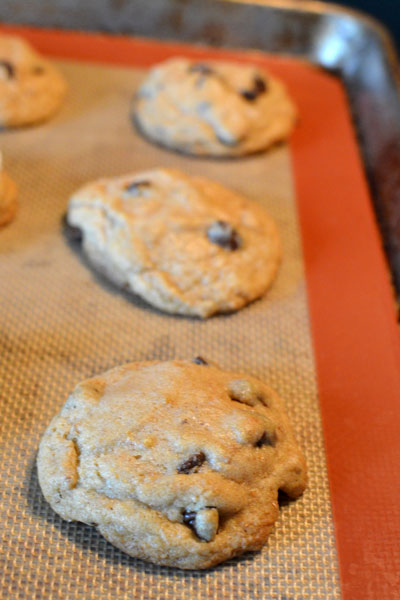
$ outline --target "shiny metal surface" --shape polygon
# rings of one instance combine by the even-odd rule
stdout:
[[[388,33],[374,20],[358,12],[342,8],[337,5],[304,0],[87,0],[1,0],[0,5],[0,19],[4,22],[148,36],[219,46],[251,48],[303,58],[332,71],[342,78],[348,92],[374,202],[399,299],[400,297],[400,80],[397,58]]]

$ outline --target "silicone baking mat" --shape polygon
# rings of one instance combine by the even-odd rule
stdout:
[[[348,416],[341,400],[362,401],[363,411],[372,411],[370,382],[351,386],[342,376],[348,360],[353,360],[352,333],[346,333],[347,316],[340,290],[335,325],[325,323],[327,317],[332,318],[332,298],[320,305],[321,297],[333,293],[331,278],[346,273],[351,287],[354,266],[358,269],[359,248],[349,257],[347,239],[343,236],[344,256],[331,258],[330,238],[340,216],[330,202],[342,205],[350,189],[357,192],[361,204],[346,206],[347,221],[339,224],[342,232],[361,221],[360,244],[366,231],[375,252],[367,281],[380,286],[379,305],[388,327],[392,326],[388,285],[355,149],[349,154],[345,144],[354,144],[340,85],[332,78],[298,62],[243,55],[237,58],[264,62],[287,81],[301,108],[301,118],[291,151],[284,145],[265,154],[234,161],[195,160],[155,147],[138,136],[129,119],[129,101],[144,73],[144,66],[179,51],[188,54],[205,52],[156,43],[120,41],[94,36],[40,33],[36,39],[44,50],[75,59],[58,61],[70,87],[66,104],[54,120],[38,127],[0,134],[7,169],[19,185],[20,209],[16,221],[0,233],[1,327],[1,450],[0,485],[2,518],[0,588],[4,598],[124,598],[151,599],[242,598],[294,600],[347,597],[349,579],[344,569],[361,570],[357,561],[341,564],[344,586],[340,589],[333,524],[339,533],[339,559],[352,545],[343,545],[341,508],[359,515],[358,507],[346,505],[339,497],[355,475],[351,470],[354,455],[346,457],[348,472],[334,471],[346,443],[346,418],[354,418],[356,404]],[[237,559],[205,572],[185,572],[159,567],[126,556],[106,542],[92,527],[62,521],[45,502],[38,486],[35,463],[38,442],[51,417],[59,410],[73,386],[82,379],[129,360],[182,358],[201,354],[225,368],[251,373],[270,383],[284,398],[308,462],[310,482],[304,497],[282,507],[280,519],[263,551]],[[283,239],[284,259],[277,281],[265,297],[237,313],[204,321],[165,315],[113,287],[89,268],[77,249],[66,242],[60,223],[70,194],[80,185],[96,177],[117,175],[156,166],[178,167],[190,173],[209,176],[262,203],[277,222]],[[331,178],[337,167],[326,159],[327,135],[331,159],[342,126],[347,134],[340,148],[346,161],[333,190]],[[315,119],[315,89],[322,93],[317,102],[334,109],[328,120]],[[343,345],[343,367],[332,361],[332,348]],[[324,432],[335,511],[335,523],[331,509]],[[380,397],[387,397],[399,382],[388,379]],[[394,363],[395,337],[385,340]],[[362,298],[352,319],[364,319]],[[396,579],[387,579],[387,592],[396,591]],[[373,598],[377,588],[372,584],[364,597]],[[361,447],[368,423],[363,414]],[[319,398],[314,353],[318,360]],[[116,63],[112,67],[99,63],[101,59]],[[330,370],[339,367],[337,382]],[[309,289],[307,295],[304,271],[306,266]],[[379,350],[380,334],[372,338]],[[344,447],[332,451],[335,440]],[[324,429],[320,419],[320,402],[324,418]],[[311,340],[310,307],[314,328]],[[380,428],[379,415],[372,417]],[[340,101],[343,111],[336,117]],[[375,355],[368,356],[371,368]],[[302,238],[297,213],[299,207]]]

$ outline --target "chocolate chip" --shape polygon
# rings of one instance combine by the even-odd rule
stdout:
[[[151,186],[151,182],[143,180],[141,181],[132,182],[125,187],[125,192],[126,192],[130,195],[134,196],[138,196],[140,195],[142,190],[150,187]]]
[[[210,66],[204,63],[194,63],[196,64],[192,64],[189,68],[189,72],[200,73],[198,74],[205,75],[213,75],[215,72]]]
[[[267,85],[264,79],[259,76],[257,76],[254,78],[254,82],[255,88],[260,94],[266,92],[267,90]]]
[[[196,516],[196,511],[184,511],[183,514],[183,523],[189,526],[190,527],[194,527],[195,520]]]
[[[292,499],[282,490],[280,488],[278,491],[278,500],[279,506],[285,506],[289,505]]]
[[[275,433],[269,434],[269,433],[265,431],[261,437],[255,444],[256,447],[260,448],[263,446],[275,446],[276,444],[276,435]]]
[[[253,81],[253,87],[249,90],[243,90],[239,93],[248,101],[253,101],[259,96],[267,91],[267,84],[260,76],[256,76]]]
[[[82,231],[79,227],[74,226],[68,223],[67,217],[66,213],[62,218],[62,224],[64,232],[69,241],[76,243],[81,243],[83,238]]]
[[[196,356],[193,360],[192,362],[196,363],[195,364],[208,366],[208,362],[203,358],[200,356]]]
[[[201,508],[199,511],[183,511],[182,515],[183,523],[192,529],[199,539],[208,542],[214,538],[217,532],[219,524],[219,517],[218,510],[214,507]]]
[[[196,472],[198,467],[202,465],[206,459],[204,452],[200,452],[195,454],[190,457],[179,466],[177,470],[179,474],[188,474],[192,472]]]
[[[216,244],[225,249],[232,250],[232,251],[238,249],[241,245],[241,238],[237,231],[228,223],[224,221],[218,220],[211,224],[207,231],[207,237],[212,243]]]
[[[13,65],[8,61],[4,60],[0,60],[0,70],[4,71],[8,79],[14,78],[15,74],[15,69]]]
[[[252,90],[245,90],[240,92],[243,97],[247,100],[249,101],[253,101],[258,97],[258,93],[256,91]]]

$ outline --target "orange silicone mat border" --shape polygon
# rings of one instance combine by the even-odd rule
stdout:
[[[338,80],[298,60],[237,51],[206,49],[188,45],[116,36],[18,27],[0,26],[0,30],[21,34],[43,52],[56,57],[144,67],[179,53],[195,57],[233,57],[238,60],[249,60],[270,68],[284,79],[297,103],[301,118],[290,143],[305,263],[307,286],[320,399],[343,595],[344,600],[400,599],[400,344],[392,292],[344,91]]]

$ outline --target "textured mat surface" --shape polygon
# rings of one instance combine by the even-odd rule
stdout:
[[[0,545],[0,597],[16,599],[160,599],[193,600],[205,598],[279,600],[333,599],[340,598],[332,518],[319,412],[301,252],[288,151],[283,146],[266,155],[234,161],[213,161],[185,158],[150,145],[136,134],[129,121],[129,101],[142,73],[131,69],[111,68],[67,62],[59,62],[71,86],[65,107],[52,122],[35,128],[2,134],[1,141],[6,167],[19,186],[20,209],[16,221],[0,232],[0,499]],[[226,368],[244,371],[263,379],[283,396],[308,462],[310,483],[303,498],[282,507],[280,518],[264,550],[227,563],[207,572],[184,572],[158,567],[128,557],[106,542],[95,530],[83,524],[63,522],[47,505],[38,486],[35,462],[37,447],[43,431],[77,381],[129,360],[189,358],[199,353]],[[62,233],[61,221],[70,193],[84,182],[105,175],[116,175],[156,166],[173,166],[213,178],[264,204],[279,226],[283,240],[284,260],[277,280],[266,297],[235,314],[204,321],[165,315],[111,286],[88,267],[77,249],[67,243]]]

